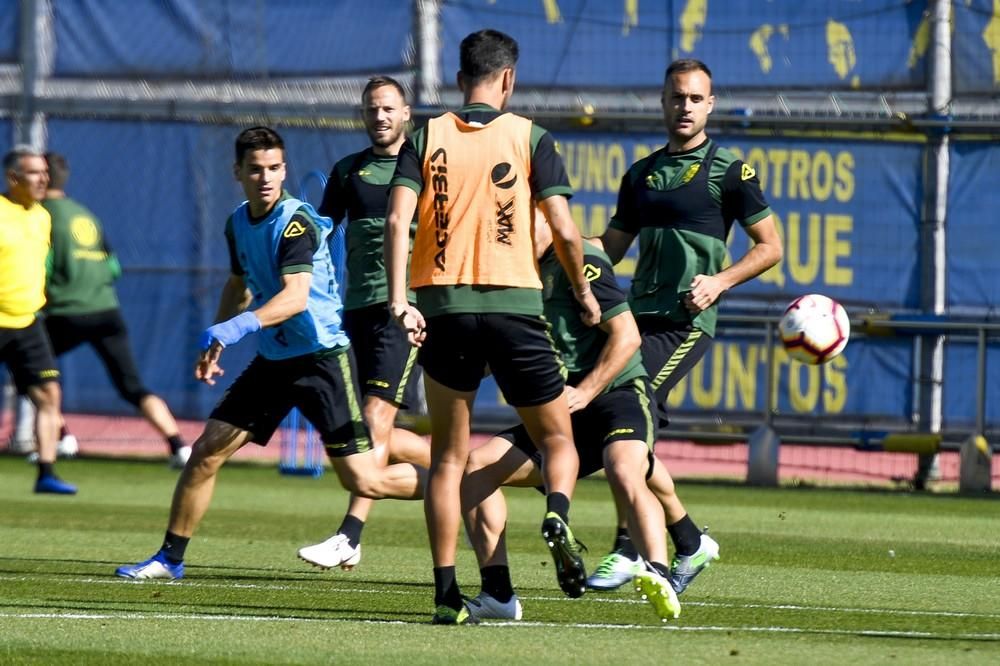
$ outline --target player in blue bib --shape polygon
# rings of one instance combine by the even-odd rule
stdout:
[[[341,483],[351,492],[368,498],[422,499],[421,469],[411,464],[380,465],[362,414],[353,356],[347,336],[341,329],[342,306],[327,241],[333,221],[319,215],[309,204],[292,198],[282,188],[286,173],[284,143],[278,134],[265,126],[244,130],[237,139],[234,172],[248,199],[227,219],[226,230],[231,274],[222,290],[216,321],[202,335],[195,377],[211,385],[222,372],[219,361],[224,348],[259,330],[259,353],[235,381],[212,412],[175,489],[167,531],[161,549],[149,560],[117,568],[117,576],[136,579],[183,578],[185,549],[210,502],[217,472],[225,462],[248,441],[265,446],[291,408],[298,408],[319,433]]]

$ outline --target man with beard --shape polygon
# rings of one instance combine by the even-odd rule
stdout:
[[[642,337],[642,355],[658,405],[663,408],[670,389],[702,359],[715,334],[718,302],[724,291],[756,277],[776,264],[782,258],[782,243],[754,169],[707,137],[705,126],[714,105],[711,72],[700,60],[680,59],[667,66],[661,99],[668,141],[666,146],[632,165],[622,180],[615,214],[601,239],[606,253],[616,265],[638,235],[639,251],[629,301]],[[679,595],[701,570],[718,558],[719,545],[686,515],[667,526],[676,548],[669,578]],[[619,529],[614,548],[587,582],[592,589],[613,589],[628,581],[637,556],[625,530],[623,512],[619,506]],[[753,243],[745,255],[723,269],[727,239],[733,222],[738,221]]]
[[[425,468],[429,465],[429,444],[422,438],[408,430],[393,427],[399,408],[407,409],[420,399],[417,393],[419,374],[416,364],[417,349],[408,343],[405,332],[394,323],[387,308],[388,289],[385,274],[383,243],[389,183],[396,168],[397,156],[405,138],[405,124],[410,120],[410,111],[402,86],[389,76],[375,76],[370,79],[362,94],[362,116],[371,144],[369,148],[341,159],[331,172],[318,213],[340,223],[346,216],[347,278],[343,324],[355,354],[360,388],[364,398],[363,413],[376,443],[388,443],[376,448],[384,464],[386,460],[413,462]],[[347,513],[335,534],[323,542],[301,548],[298,552],[300,558],[322,568],[352,569],[361,559],[361,533],[372,505],[372,500],[352,495]],[[414,222],[410,229],[411,245],[416,226]]]

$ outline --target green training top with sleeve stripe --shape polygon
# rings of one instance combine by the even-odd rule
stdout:
[[[696,274],[714,275],[722,270],[726,254],[726,243],[733,221],[749,226],[770,215],[771,211],[763,196],[755,171],[729,151],[708,140],[692,150],[670,154],[663,148],[633,164],[622,179],[616,212],[609,224],[610,228],[639,236],[639,255],[629,300],[635,315],[655,315],[682,323],[687,322],[711,336],[715,333],[718,302],[693,318],[682,302]]]

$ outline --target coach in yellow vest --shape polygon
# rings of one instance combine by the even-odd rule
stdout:
[[[553,557],[560,586],[570,597],[583,594],[586,573],[569,525],[568,511],[579,463],[573,444],[563,370],[542,316],[541,284],[532,244],[536,202],[552,227],[556,252],[569,277],[585,322],[597,325],[601,312],[584,275],[581,239],[569,212],[567,198],[572,194],[565,168],[550,134],[527,119],[504,111],[513,91],[519,46],[510,36],[490,29],[468,35],[461,44],[458,84],[464,95],[464,107],[433,119],[403,144],[391,186],[385,245],[390,311],[420,351],[432,428],[432,453],[424,505],[435,569],[435,624],[465,624],[486,617],[519,619],[506,561],[497,560],[481,570],[483,589],[478,597],[464,603],[455,579],[455,555],[461,510],[460,492],[470,491],[475,479],[462,483],[468,455],[472,404],[483,375],[491,371],[507,402],[515,408],[542,454],[547,507],[541,531]],[[409,224],[416,209],[418,217],[409,282],[416,295],[416,308],[406,303],[406,275]]]
[[[49,213],[38,203],[45,197],[48,180],[47,164],[42,154],[29,147],[17,146],[5,156],[3,162],[7,192],[0,196],[0,361],[9,367],[19,393],[27,395],[36,407],[36,436],[39,453],[35,493],[76,494],[76,488],[58,478],[54,472],[57,440],[61,422],[59,374],[45,329],[36,316],[45,302],[46,269],[49,256],[51,223]]]

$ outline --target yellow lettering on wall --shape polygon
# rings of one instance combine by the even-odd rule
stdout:
[[[854,173],[855,161],[852,153],[846,152],[841,152],[837,154],[835,167],[836,173],[836,184],[834,190],[834,195],[837,200],[844,203],[853,199],[855,186]]]
[[[793,281],[799,284],[811,284],[819,274],[821,253],[819,245],[821,221],[819,213],[808,213],[808,231],[803,235],[801,228],[801,215],[797,212],[788,213],[787,234],[786,240],[787,254],[785,264]],[[802,249],[804,235],[806,248]],[[806,259],[803,262],[803,253]]]
[[[704,408],[716,407],[721,400],[724,386],[723,378],[724,356],[720,345],[713,345],[710,352],[711,360],[707,364],[705,359],[695,366],[691,374],[691,397],[697,407]],[[706,365],[710,368],[710,375],[707,386],[705,385]]]
[[[633,163],[638,161],[651,154],[657,149],[646,144],[637,144],[633,148],[632,161]]]
[[[834,166],[833,159],[829,152],[821,150],[813,155],[812,162],[810,183],[813,199],[817,201],[825,201],[829,199],[834,186]]]
[[[729,344],[727,348],[726,397],[725,405],[727,409],[740,409],[751,411],[755,409],[757,372],[759,365],[759,347],[755,345],[748,345],[746,349],[747,355],[745,364],[738,344]]]
[[[606,146],[601,144],[588,143],[583,145],[587,146],[586,168],[586,175],[583,187],[584,191],[597,192],[603,191],[602,186],[604,182],[604,163],[606,150]]]
[[[829,414],[842,413],[845,407],[847,398],[846,369],[848,364],[846,358],[842,355],[834,358],[822,366],[825,386],[823,392],[823,410]]]
[[[820,374],[818,366],[795,363],[790,365],[788,388],[789,400],[792,408],[796,413],[813,412],[818,402],[820,390]],[[803,387],[803,376],[805,376],[805,382]]]
[[[784,174],[784,170],[789,158],[789,151],[784,149],[775,149],[768,152],[769,154],[772,170],[772,180],[773,184],[772,193],[774,197],[781,197],[783,190],[782,186]]]
[[[849,215],[829,214],[825,216],[824,245],[825,284],[830,285],[851,285],[853,281],[853,271],[851,267],[839,265],[839,260],[851,255],[851,243],[849,239],[842,239],[840,235],[852,233],[853,227],[853,217]]]
[[[676,409],[681,407],[685,399],[687,386],[687,374],[678,381],[678,382],[668,394],[666,401],[668,408]]]
[[[767,152],[760,148],[751,148],[744,161],[754,169],[761,184],[762,191],[767,191],[767,184],[770,180],[768,157]]]
[[[605,172],[606,180],[605,189],[609,192],[617,193],[621,180],[627,169],[626,159],[624,147],[618,143],[613,143],[608,147]]]
[[[808,200],[810,197],[808,184],[809,170],[809,153],[800,149],[791,151],[788,175],[788,197],[792,199],[803,199]]]

